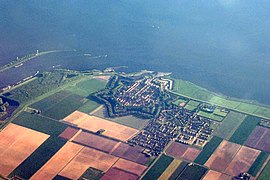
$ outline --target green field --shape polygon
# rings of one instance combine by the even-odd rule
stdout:
[[[63,132],[66,129],[67,125],[50,119],[48,118],[26,112],[23,112],[19,114],[19,116],[13,121],[11,121],[15,124],[17,124],[34,130],[45,133],[45,134],[57,136]]]
[[[71,95],[71,93],[67,91],[59,91],[54,94],[47,97],[31,105],[30,107],[37,109],[43,112],[47,110],[53,106],[55,104],[61,101],[70,95]]]
[[[214,135],[220,137],[224,139],[230,139],[233,134],[244,120],[246,117],[246,115],[232,111],[230,111],[219,127],[214,133]]]
[[[268,158],[269,154],[265,152],[261,152],[259,156],[257,157],[255,161],[250,168],[248,172],[250,174],[255,177],[256,177],[257,174],[263,165],[267,158]]]
[[[73,112],[78,109],[86,102],[83,97],[76,94],[72,94],[63,99],[59,102],[54,104],[48,109],[45,111],[40,113],[48,117],[58,120],[60,120],[64,118]]]
[[[178,179],[185,180],[200,180],[202,177],[207,171],[208,170],[204,167],[198,165],[192,164],[194,165],[188,165],[181,174]]]
[[[30,179],[30,177],[36,173],[55,153],[67,142],[57,137],[52,136],[50,137],[28,157],[18,166],[16,168],[11,174],[12,175],[16,175],[24,179]]]
[[[177,177],[181,174],[188,164],[188,163],[184,161],[182,162],[181,163],[169,178],[169,180],[173,180],[177,179]]]
[[[265,166],[262,172],[258,178],[258,180],[269,180],[270,174],[270,162],[269,160],[266,166]]]
[[[224,117],[222,116],[217,115],[215,114],[202,111],[200,111],[197,113],[201,116],[214,120],[219,122],[223,121]]]
[[[227,117],[228,112],[226,112],[222,111],[222,108],[218,107],[216,107],[213,113],[213,114],[225,117],[226,115]]]
[[[92,93],[102,89],[105,88],[106,84],[106,82],[101,80],[95,79],[87,79],[87,80],[79,82],[76,84],[72,86],[67,87],[66,90],[78,95],[85,97],[89,96]]]
[[[200,103],[201,102],[191,100],[189,101],[188,102],[185,106],[185,109],[193,111],[191,110],[193,110],[197,108]]]
[[[94,101],[88,100],[88,98],[78,110],[80,111],[88,114],[100,106],[100,104]]]
[[[246,140],[251,133],[260,121],[260,118],[252,116],[247,116],[238,128],[234,133],[229,140],[230,141],[239,144],[243,145]]]
[[[209,102],[211,104],[223,107],[234,110],[253,115],[259,116],[270,119],[270,107],[264,107],[264,105],[257,105],[252,102],[240,102],[244,100],[241,100],[235,99],[214,93],[196,85],[190,82],[179,79],[173,79],[174,83],[173,84],[173,92],[180,95],[201,101]]]
[[[88,180],[86,179],[91,180],[99,180],[103,175],[105,173],[97,169],[91,167],[87,169],[84,173],[79,179],[80,180]]]
[[[143,119],[132,116],[131,115],[127,116],[111,118],[107,116],[106,109],[104,107],[96,111],[93,115],[94,115],[101,118],[106,119],[110,121],[114,122],[130,127],[137,129],[142,129],[148,124],[149,120],[150,119]]]
[[[144,177],[141,179],[146,180],[153,180],[151,179],[155,180],[158,179],[159,176],[163,173],[173,160],[173,158],[165,155],[162,155],[157,161],[148,171]]]
[[[222,141],[222,138],[221,138],[214,136],[205,146],[201,152],[195,160],[194,162],[198,164],[202,165],[206,162],[216,149]]]

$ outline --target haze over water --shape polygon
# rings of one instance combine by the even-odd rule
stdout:
[[[0,65],[4,65],[18,56],[26,55],[36,50],[71,49],[76,49],[77,53],[70,53],[63,55],[48,55],[32,61],[19,68],[10,70],[4,74],[0,72],[0,86],[17,80],[32,74],[38,70],[42,71],[50,69],[56,65],[76,69],[89,69],[96,68],[100,69],[113,66],[129,66],[128,71],[133,71],[143,69],[172,72],[174,76],[194,83],[213,91],[221,93],[229,96],[255,100],[262,103],[270,104],[270,82],[269,78],[270,66],[270,0],[257,1],[243,0],[200,0],[196,1],[184,0],[175,0],[163,1],[157,0],[107,1],[103,0],[79,1],[66,1],[62,0],[54,1],[18,1],[12,0],[10,1],[0,1]],[[83,56],[86,52],[94,56],[109,55],[105,58],[91,58]],[[14,73],[20,74],[14,78]]]

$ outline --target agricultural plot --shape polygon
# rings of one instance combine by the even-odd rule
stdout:
[[[240,150],[237,153],[225,171],[227,175],[228,174],[232,176],[237,176],[242,172],[247,172],[258,156],[259,156],[260,152],[260,151],[253,149],[248,147],[242,146]]]
[[[58,136],[64,139],[69,140],[76,134],[79,132],[79,129],[77,129],[70,127],[68,127]]]
[[[191,100],[185,105],[185,109],[189,110],[193,110],[197,108],[200,103],[201,102]]]
[[[198,114],[199,115],[203,117],[205,117],[219,122],[223,121],[224,117],[223,116],[217,115],[213,113],[203,112],[205,111],[199,111]]]
[[[143,165],[147,164],[150,158],[141,153],[144,149],[144,148],[138,146],[132,147],[125,143],[121,143],[111,154],[118,157],[132,161]]]
[[[105,174],[105,175],[101,177],[101,180],[137,180],[139,177],[131,173],[129,173],[125,171],[121,170],[117,168],[112,168],[106,173]]]
[[[264,168],[262,172],[258,178],[258,180],[268,180],[270,176],[270,161],[268,161],[268,162]]]
[[[123,159],[119,159],[113,166],[113,168],[116,168],[136,175],[140,177],[147,168],[146,166],[136,163]]]
[[[54,154],[58,152],[58,150],[67,142],[57,137],[51,136],[38,148],[26,159],[13,171],[11,175],[17,175],[22,178],[24,179],[28,179],[36,173]]]
[[[133,116],[132,115],[120,117],[116,117],[112,118],[108,117],[106,108],[102,107],[102,108],[96,111],[93,115],[101,118],[104,119],[121,124],[125,126],[127,126],[136,129],[140,130],[148,124],[149,120],[150,119],[144,119]]]
[[[4,176],[8,176],[15,169],[26,159],[45,141],[49,138],[49,135],[38,132],[27,128],[10,123],[6,128],[0,132],[0,174]]]
[[[97,102],[89,100],[86,100],[81,107],[77,109],[78,111],[88,114],[100,106],[101,105],[97,103]]]
[[[182,79],[173,79],[174,83],[173,84],[173,91],[177,94],[193,98],[201,101],[205,101],[210,103],[211,104],[219,106],[228,108],[229,109],[234,109],[240,111],[244,112],[242,113],[252,114],[264,117],[269,119],[270,117],[270,108],[254,104],[247,102],[241,102],[241,100],[234,99],[230,98],[220,95],[218,95],[214,93],[196,85],[190,82],[181,80]]]
[[[202,151],[197,157],[194,162],[198,164],[203,165],[209,158],[214,152],[218,146],[219,146],[222,141],[222,139],[218,137],[214,136],[205,146]]]
[[[106,84],[106,81],[101,80],[97,79],[89,79],[80,82],[72,86],[67,87],[66,90],[71,92],[80,96],[86,97],[95,92],[104,88],[105,88]]]
[[[49,109],[55,104],[56,104],[64,99],[70,95],[71,95],[71,92],[65,91],[59,91],[61,92],[56,92],[56,93],[45,98],[31,105],[30,107],[36,109],[41,110],[39,111],[43,112]]]
[[[165,155],[162,155],[157,161],[148,171],[142,179],[145,180],[158,179],[166,169],[171,163],[173,160],[173,158]]]
[[[207,169],[203,167],[198,165],[192,164],[193,165],[188,165],[180,175],[178,179],[185,179],[200,180],[207,171]]]
[[[172,175],[182,162],[181,160],[175,159],[171,162],[171,163],[162,174],[158,179],[161,180],[165,180],[170,179],[168,178],[172,176]]]
[[[27,112],[23,112],[12,122],[15,124],[23,126],[40,132],[51,135],[57,136],[61,134],[67,127],[67,125],[50,119],[39,115],[33,114]]]
[[[94,132],[101,130],[103,131],[102,134],[103,135],[120,140],[125,141],[126,141],[134,135],[139,132],[138,130],[116,123],[94,116],[91,116],[78,111],[76,111],[64,119],[64,120],[70,123],[74,124],[83,129],[85,129]]]
[[[219,127],[214,133],[214,135],[220,137],[224,139],[230,139],[233,134],[244,120],[246,117],[246,115],[232,111],[230,111]]]
[[[84,173],[79,179],[80,180],[100,180],[100,179],[104,174],[103,172],[94,168],[91,168],[91,167],[87,169]]]
[[[86,146],[96,149],[100,150],[107,153],[111,152],[118,143],[119,142],[110,139],[93,134],[85,132],[80,132],[72,141],[83,145]]]
[[[218,115],[223,117],[227,116],[228,112],[223,110],[223,108],[217,107],[216,107],[213,113],[213,114]]]
[[[245,143],[245,145],[251,147],[265,151],[269,153],[270,153],[270,143],[269,139],[270,135],[270,129],[265,127],[257,126],[252,132],[249,137]]]
[[[228,167],[230,163],[233,159],[236,154],[241,147],[240,145],[229,142],[225,140],[223,140],[216,150],[211,156],[205,164],[205,166],[206,166],[214,170],[222,172]]]
[[[84,98],[84,97],[75,94],[71,94],[62,100],[60,102],[56,103],[44,112],[40,112],[44,115],[51,118],[58,120],[60,120],[67,116],[79,108],[85,103]]]
[[[83,148],[83,146],[71,142],[67,142],[51,159],[34,174],[34,175],[30,178],[34,180],[47,179],[52,179],[69,163]]]
[[[260,121],[260,118],[252,116],[247,116],[245,119],[234,133],[230,139],[228,139],[232,142],[243,145],[244,143],[255,128]]]
[[[209,170],[205,176],[204,175],[203,180],[232,180],[232,177],[226,174],[221,173],[213,170]]]
[[[180,175],[187,166],[188,164],[188,163],[184,161],[180,163],[180,164],[171,175],[168,179],[170,180],[174,180],[178,178],[177,177],[181,176]]]
[[[167,154],[174,157],[181,159],[181,158],[185,159],[189,161],[194,161],[199,154],[200,152],[201,151],[197,149],[181,143],[175,142],[174,142],[167,148],[166,153]]]
[[[260,154],[252,165],[248,171],[248,173],[255,177],[256,177],[258,173],[267,159],[269,155],[268,153],[262,152]]]
[[[66,177],[70,179],[79,179],[89,167],[92,167],[101,171],[105,172],[109,170],[112,166],[118,159],[117,157],[110,155],[94,149],[85,147],[69,162],[59,174],[60,175]]]

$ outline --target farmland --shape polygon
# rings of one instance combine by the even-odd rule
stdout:
[[[179,179],[185,179],[200,180],[202,177],[207,171],[207,169],[201,166],[193,164],[194,165],[188,165],[181,174],[180,173]]]
[[[203,165],[214,152],[218,146],[219,146],[222,141],[222,139],[218,137],[216,137],[214,136],[206,145],[203,149],[202,151],[195,160],[195,164],[196,163]]]
[[[181,158],[185,159],[189,161],[194,161],[200,152],[201,151],[197,149],[184,144],[179,143],[177,142],[173,142],[168,148],[166,151],[167,154],[174,157],[181,159]]]
[[[257,117],[251,116],[247,116],[245,119],[234,133],[230,139],[228,139],[232,142],[240,144],[244,144],[246,140],[255,128],[260,121],[261,120]]]
[[[66,177],[70,179],[79,179],[82,174],[90,167],[92,167],[96,169],[98,169],[104,172],[108,171],[110,168],[118,159],[117,157],[110,155],[94,149],[90,148],[84,147],[61,171],[59,175]]]
[[[209,170],[205,176],[204,175],[203,180],[231,180],[232,178],[231,176],[218,172],[213,170]]]
[[[173,180],[178,179],[176,178],[180,176],[180,175],[187,166],[188,164],[188,163],[184,161],[180,163],[180,164],[171,175],[169,178],[169,180]]]
[[[132,136],[137,133],[138,133],[138,130],[113,122],[94,116],[91,116],[78,111],[75,111],[75,112],[71,114],[67,117],[66,116],[65,121],[76,125],[81,128],[84,129],[94,132],[96,132],[102,129],[105,132],[102,132],[103,135],[114,138],[119,140],[126,141]]]
[[[225,171],[227,175],[228,174],[232,176],[238,176],[239,174],[239,172],[247,172],[260,153],[260,151],[250,148],[243,146],[242,146],[240,150],[237,153]]]
[[[17,175],[25,179],[29,179],[32,175],[34,175],[36,171],[42,167],[54,154],[58,152],[58,150],[67,142],[59,138],[51,136],[51,137],[46,140],[43,144],[18,166],[16,168],[12,173],[11,175]]]
[[[265,166],[262,172],[258,178],[258,180],[265,180],[269,179],[270,173],[270,162],[269,160],[266,166]]]
[[[0,176],[6,176],[11,177],[17,175],[25,179],[81,179],[85,178],[96,179],[182,179],[228,179],[242,172],[248,172],[254,176],[258,176],[269,158],[270,146],[269,141],[270,129],[257,125],[261,118],[253,115],[258,113],[262,116],[268,116],[268,108],[257,105],[231,99],[212,93],[193,84],[181,81],[174,83],[174,95],[170,90],[165,88],[160,91],[159,84],[170,82],[149,75],[148,79],[140,79],[132,84],[132,77],[127,78],[123,75],[122,91],[117,92],[115,98],[123,105],[116,107],[126,111],[131,105],[138,112],[142,103],[155,103],[156,115],[148,119],[144,119],[129,115],[112,118],[108,115],[107,109],[101,106],[98,101],[94,102],[93,93],[102,89],[108,90],[105,81],[88,74],[78,74],[72,71],[62,73],[55,71],[56,75],[53,79],[59,81],[41,92],[31,91],[27,88],[34,87],[34,83],[39,82],[41,77],[37,77],[30,82],[21,86],[23,90],[13,89],[10,96],[15,98],[14,91],[25,95],[18,99],[24,105],[12,119],[12,123],[7,125],[0,133]],[[44,73],[44,84],[53,83],[47,79],[53,75],[49,73]],[[208,103],[213,105],[209,111],[201,109]],[[197,137],[196,141],[188,145],[187,138]],[[155,147],[158,151],[151,153],[150,147]],[[260,177],[265,177],[267,173],[265,169]],[[33,92],[35,94],[31,98],[27,93]],[[203,147],[199,145],[198,141],[204,141]],[[123,97],[121,93],[125,94],[128,90],[130,94]],[[139,134],[137,141],[130,141]]]
[[[93,115],[101,118],[104,119],[120,124],[133,128],[140,130],[148,124],[149,120],[150,119],[144,119],[130,115],[129,116],[115,117],[112,118],[108,117],[106,108],[102,107],[102,108],[96,111]]]
[[[230,139],[230,138],[240,125],[246,117],[246,115],[239,113],[231,111],[229,113],[223,121],[223,122],[219,127],[219,129],[213,134],[216,136],[220,137],[224,139]]]
[[[145,180],[154,179],[158,179],[159,177],[166,169],[171,163],[173,160],[174,159],[170,157],[165,155],[162,155],[158,160],[151,168],[142,179]]]
[[[257,126],[250,135],[246,142],[245,143],[247,146],[262,150],[267,152],[270,153],[270,143],[269,139],[270,135],[270,129],[265,127]]]
[[[15,124],[17,124],[34,130],[45,133],[46,134],[58,136],[59,135],[67,128],[67,125],[64,124],[50,119],[49,118],[26,112],[23,112],[19,114],[19,116],[12,122]]]
[[[240,145],[229,142],[225,140],[223,140],[216,150],[211,156],[205,164],[208,167],[214,170],[220,171],[223,172],[228,167],[230,163],[241,147]]]
[[[162,174],[159,178],[159,180],[165,180],[172,176],[172,175],[182,162],[181,160],[175,159],[171,162],[171,163]]]
[[[249,114],[267,118],[268,120],[270,117],[270,109],[269,107],[265,107],[262,105],[257,105],[252,102],[246,102],[241,101],[243,100],[230,98],[222,95],[219,95],[198,86],[190,82],[179,79],[173,79],[174,83],[173,84],[173,92],[180,95],[197,100],[211,103],[211,104],[219,106]]]
[[[9,124],[4,130],[0,132],[0,150],[1,154],[0,155],[0,174],[7,176],[19,165],[26,159],[45,141],[49,138],[49,136],[45,134],[20,126],[13,124]]]
[[[248,171],[248,173],[255,177],[256,177],[259,171],[262,167],[264,163],[267,159],[269,156],[269,154],[264,152],[261,152],[260,154],[255,161]]]

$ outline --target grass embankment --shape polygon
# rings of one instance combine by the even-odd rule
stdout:
[[[179,79],[173,79],[174,83],[173,84],[173,88],[172,92],[173,92],[182,96],[190,98],[196,100],[209,103],[211,104],[230,109],[244,113],[265,118],[270,119],[270,107],[269,107],[265,105],[256,104],[252,102],[236,99],[231,98],[211,92],[190,82]]]
[[[35,53],[29,54],[25,56],[18,58],[15,60],[14,60],[7,64],[1,67],[0,68],[0,72],[2,72],[14,67],[18,66],[23,63],[35,58],[45,55],[58,52],[73,51],[71,50],[53,50],[49,51],[40,52],[37,54]]]

